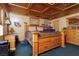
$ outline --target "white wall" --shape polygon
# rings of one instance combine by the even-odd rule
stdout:
[[[67,23],[68,25],[67,20],[66,18],[59,18],[61,19],[57,19],[50,21],[52,22],[52,26],[53,26],[53,22],[58,20],[59,22],[59,30],[61,30],[65,27],[67,27]]]
[[[60,25],[59,29],[61,30],[66,27],[67,27],[67,21],[66,23],[67,19],[66,18],[62,18],[61,20],[60,18]]]
[[[11,13],[10,12],[10,17],[11,23],[12,23],[10,27],[12,27],[14,29],[15,33],[15,34],[19,35],[19,39],[20,41],[24,40],[24,34],[25,36],[24,31],[24,24],[23,26],[24,22],[27,22],[29,25],[29,17],[18,15]],[[14,24],[14,22],[19,22],[21,25],[21,27],[16,27]]]
[[[15,33],[19,36],[19,40],[21,41],[24,40],[24,35],[25,37],[24,30],[24,22],[27,22],[27,24],[30,24],[30,17],[19,15],[12,13],[10,13],[10,19],[12,24],[9,26],[12,27],[14,29]],[[16,27],[14,24],[14,22],[19,22],[21,25],[21,27]],[[44,23],[44,21],[47,21],[43,19],[40,19],[40,25]]]
[[[48,22],[48,23],[52,21],[45,19],[40,19],[40,25],[44,24],[44,22]],[[51,26],[51,25],[50,24],[50,26]]]
[[[77,16],[79,16],[79,13],[75,13],[75,14],[68,15],[60,18],[54,19],[51,21],[52,23],[51,25],[53,26],[53,21],[59,20],[60,24],[59,26],[59,30],[62,30],[63,28],[68,26],[68,21],[67,23],[68,19],[66,18]]]
[[[40,25],[43,24],[44,24],[44,19],[40,19]]]

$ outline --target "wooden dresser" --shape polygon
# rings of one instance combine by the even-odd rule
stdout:
[[[3,40],[3,36],[0,36],[0,40]]]
[[[8,40],[10,44],[10,50],[16,50],[15,45],[15,35],[13,34],[9,35],[7,35],[5,36],[5,40]]]

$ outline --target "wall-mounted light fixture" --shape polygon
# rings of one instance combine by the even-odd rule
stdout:
[[[7,33],[9,33],[9,27],[11,24],[11,22],[9,18],[7,18],[5,22],[5,23],[7,26]]]

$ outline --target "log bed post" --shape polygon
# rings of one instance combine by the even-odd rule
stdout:
[[[61,43],[61,47],[63,47],[64,49],[65,45],[65,42],[64,33],[62,29],[61,34],[61,40],[62,38]]]
[[[38,45],[38,32],[33,32],[33,48],[32,46],[33,50],[32,49],[33,56],[37,56],[39,52],[38,51],[39,46]]]

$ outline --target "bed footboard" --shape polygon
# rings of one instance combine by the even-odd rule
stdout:
[[[31,55],[36,56],[40,53],[37,52],[39,51],[38,48],[39,48],[38,43],[39,45],[38,40],[38,32],[33,32],[33,41],[32,44],[33,42],[32,48],[32,52],[33,54]]]
[[[65,47],[64,32],[63,31],[59,32],[61,33],[61,35],[53,37],[40,38],[38,36],[38,32],[33,32],[33,47],[32,45],[33,51],[32,50],[33,56],[37,56],[39,54],[49,50],[53,48],[55,48],[59,46],[64,47]]]

